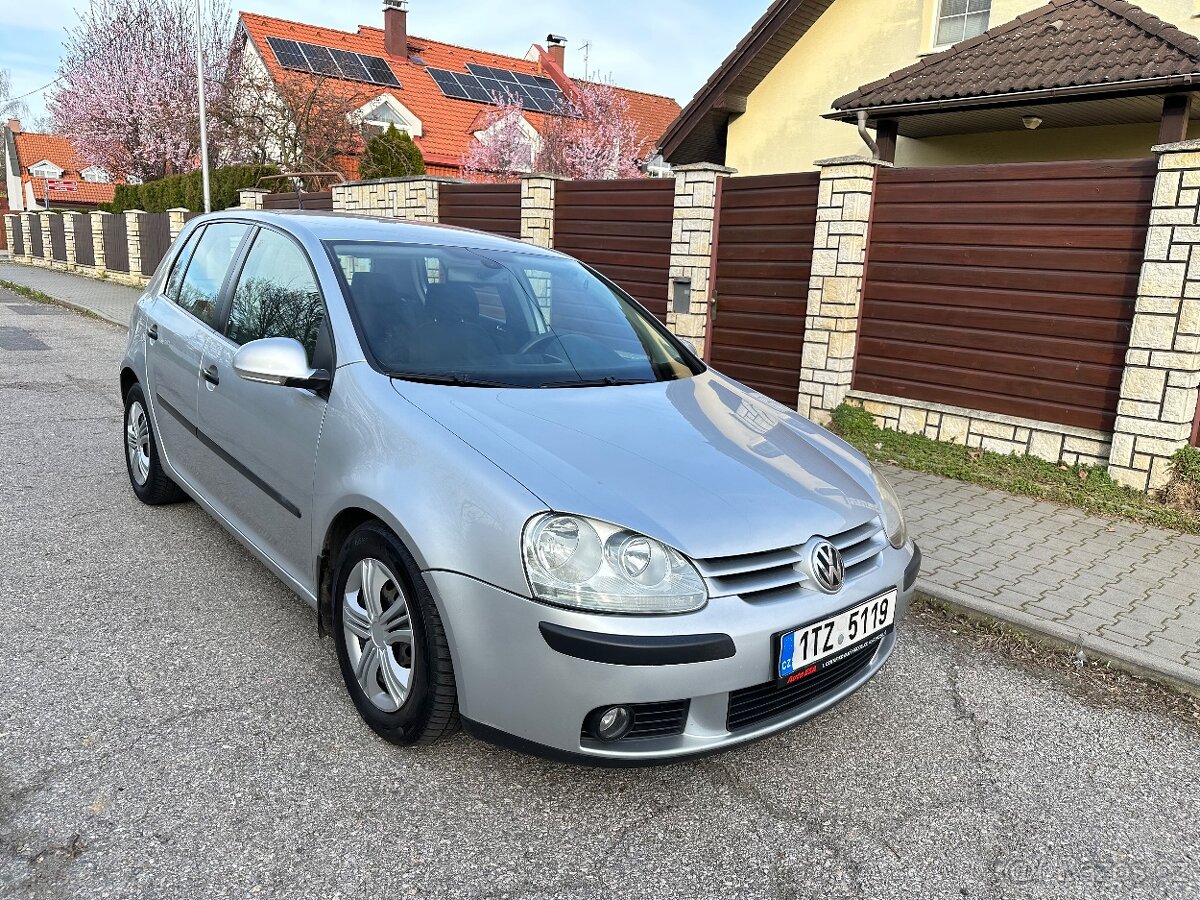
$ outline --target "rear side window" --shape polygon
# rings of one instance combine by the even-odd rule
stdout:
[[[205,227],[201,227],[192,232],[186,244],[181,250],[176,258],[164,292],[170,298],[178,303],[180,290],[187,267],[203,233]]]
[[[249,227],[246,223],[218,222],[206,226],[189,261],[175,300],[182,307],[203,321],[211,325],[215,321],[217,303],[224,280],[241,242]]]
[[[321,295],[306,254],[290,238],[264,228],[257,235],[246,259],[234,293],[226,334],[233,341],[239,344],[267,337],[287,337],[299,341],[313,360],[318,335],[325,313]]]

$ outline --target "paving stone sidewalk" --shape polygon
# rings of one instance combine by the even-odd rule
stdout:
[[[1092,517],[1082,512],[928,474],[889,467],[888,474],[903,498],[910,526],[925,555],[919,590],[939,600],[1001,619],[1027,630],[1080,645],[1084,650],[1200,689],[1200,537],[1135,524]],[[26,285],[125,326],[140,292],[127,286],[0,260],[0,279]]]
[[[1078,644],[1086,650],[1200,689],[1200,537],[1124,521],[1097,518],[1078,511],[928,474],[888,466],[887,474],[903,499],[911,531],[925,555],[918,589],[927,595],[1010,622],[1022,628]]]
[[[89,311],[110,322],[123,326],[128,324],[134,306],[141,293],[140,289],[117,283],[113,281],[96,279],[56,270],[14,263],[6,259],[0,259],[0,280],[18,284],[38,290],[68,305]]]

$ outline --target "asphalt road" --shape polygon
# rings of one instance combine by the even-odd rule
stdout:
[[[151,510],[136,503],[128,487],[122,459],[116,368],[126,338],[121,330],[0,291],[0,785],[0,897],[459,897],[564,898],[1200,897],[1200,732],[1161,713],[1079,700],[1048,672],[1028,671],[975,649],[948,627],[909,623],[893,661],[874,682],[833,712],[788,733],[708,760],[649,770],[589,770],[534,760],[459,736],[426,751],[403,751],[381,742],[361,725],[341,685],[331,643],[318,638],[314,615],[193,504]]]

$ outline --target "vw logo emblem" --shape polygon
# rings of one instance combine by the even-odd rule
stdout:
[[[845,573],[844,562],[840,551],[828,541],[822,540],[814,545],[811,552],[810,565],[812,573],[820,589],[827,593],[835,593],[840,590],[843,585]]]

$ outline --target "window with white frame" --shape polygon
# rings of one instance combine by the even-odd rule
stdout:
[[[423,136],[423,127],[420,119],[392,95],[385,92],[361,107],[357,111],[358,120],[362,124],[384,129],[391,125],[415,138]]]
[[[29,171],[32,176],[42,178],[56,179],[62,176],[64,170],[54,164],[48,160],[43,160],[30,167]]]
[[[110,174],[102,168],[97,166],[89,166],[81,171],[81,175],[84,181],[94,183],[108,183],[112,180]]]
[[[991,6],[991,0],[937,0],[937,12],[934,41],[936,47],[945,47],[980,34],[988,29]]]

